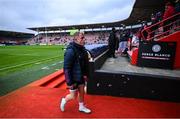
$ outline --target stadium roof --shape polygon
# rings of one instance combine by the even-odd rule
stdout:
[[[6,37],[10,37],[23,38],[29,38],[34,36],[34,34],[21,32],[8,31],[0,30],[0,36]]]
[[[151,14],[159,11],[163,11],[164,9],[165,3],[164,5],[164,0],[136,0],[136,1],[133,7],[132,11],[130,15],[127,19],[121,21],[106,23],[88,24],[77,25],[61,26],[54,26],[42,27],[38,27],[28,28],[28,29],[41,32],[42,31],[50,31],[65,30],[74,29],[72,28],[79,29],[87,29],[104,28],[119,27],[123,26],[121,25],[123,24],[127,26],[139,24],[142,21],[150,21]]]

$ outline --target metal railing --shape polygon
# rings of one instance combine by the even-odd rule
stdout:
[[[178,13],[170,17],[168,17],[168,18],[154,24],[142,30],[141,32],[143,40],[151,41],[155,41],[163,37],[171,34],[175,32],[175,31],[179,31],[180,29],[180,13]]]

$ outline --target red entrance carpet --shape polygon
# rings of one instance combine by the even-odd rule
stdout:
[[[29,85],[6,95],[0,97],[0,118],[18,118],[22,117],[27,118],[39,118],[44,117],[48,118],[52,117],[57,118],[69,117],[90,118],[96,118],[100,117],[104,118],[106,117],[110,118],[115,117],[152,117],[180,117],[180,103],[165,102],[157,101],[146,100],[130,98],[124,98],[118,97],[86,95],[85,100],[86,98],[86,103],[89,108],[93,110],[91,114],[84,114],[78,111],[78,106],[77,101],[73,101],[69,102],[66,106],[66,112],[61,112],[59,108],[59,101],[61,97],[68,93],[64,84],[64,83],[58,88],[41,87],[36,85],[32,84],[34,85]]]

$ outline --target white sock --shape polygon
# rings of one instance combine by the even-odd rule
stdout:
[[[84,103],[83,102],[79,102],[79,106],[80,108],[84,107]]]
[[[65,98],[63,98],[64,102],[66,103],[67,102]]]

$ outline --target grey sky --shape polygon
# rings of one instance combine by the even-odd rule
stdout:
[[[50,26],[64,25],[83,24],[97,23],[118,21],[126,18],[129,16],[135,1],[136,0],[0,0],[0,30],[9,30],[14,31],[31,32],[25,28],[31,27]]]

